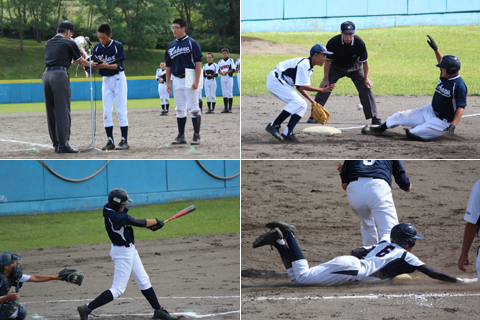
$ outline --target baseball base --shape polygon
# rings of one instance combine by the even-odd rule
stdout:
[[[341,130],[338,129],[333,127],[325,126],[311,126],[313,127],[308,127],[302,130],[303,132],[312,134],[321,135],[325,135],[330,136],[334,134],[341,134]]]
[[[395,284],[405,284],[413,281],[412,277],[410,275],[406,274],[402,274],[397,276],[391,281]]]

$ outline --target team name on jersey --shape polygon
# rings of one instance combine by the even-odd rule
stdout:
[[[170,49],[169,48],[168,52],[171,58],[172,59],[179,55],[191,52],[190,47],[174,47]]]
[[[437,88],[436,86],[435,91],[446,97],[451,97],[451,91],[447,89],[444,88],[441,79],[437,84]]]
[[[107,56],[103,54],[100,54],[98,57],[99,59],[104,61],[108,64],[112,64],[116,62],[115,56]]]

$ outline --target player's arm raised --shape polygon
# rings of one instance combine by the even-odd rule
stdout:
[[[436,57],[438,63],[439,63],[443,56],[440,52],[438,48],[438,47],[433,39],[433,38],[428,35],[426,36],[430,39],[426,41],[433,50],[434,50]]]

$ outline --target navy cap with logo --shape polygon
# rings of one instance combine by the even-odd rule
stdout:
[[[317,53],[322,53],[327,55],[331,55],[334,53],[329,51],[328,51],[325,45],[321,44],[316,44],[311,48],[310,52],[310,56],[312,56]]]
[[[341,24],[341,32],[344,33],[355,33],[355,24],[353,22],[349,21],[346,21]]]
[[[61,21],[58,26],[59,29],[71,30],[73,33],[74,29],[73,23],[67,20],[63,20],[65,21]]]

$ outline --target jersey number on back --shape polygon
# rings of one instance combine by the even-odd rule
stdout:
[[[382,258],[386,255],[390,253],[391,251],[395,249],[395,247],[390,245],[386,246],[383,250],[379,251],[376,255],[376,257],[380,257]]]

